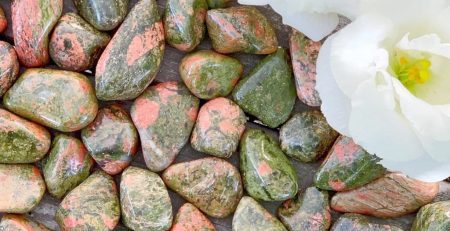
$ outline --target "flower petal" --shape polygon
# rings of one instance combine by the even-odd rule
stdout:
[[[319,41],[328,35],[336,28],[339,23],[339,19],[337,14],[333,14],[305,13],[307,12],[296,13],[276,11],[283,15],[283,23],[284,23],[300,31],[313,41]]]

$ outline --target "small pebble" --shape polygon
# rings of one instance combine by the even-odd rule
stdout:
[[[4,33],[2,32],[6,31],[8,24],[8,22],[4,13],[4,11],[2,7],[0,5],[0,33]]]
[[[411,231],[450,231],[450,201],[442,201],[423,206],[419,211],[414,221]]]
[[[73,0],[74,4],[81,15],[87,21],[94,27],[99,30],[104,31],[112,30],[119,26],[124,19],[128,12],[128,8],[129,0]]]
[[[362,215],[356,214],[344,214],[336,221],[330,231],[403,231],[403,230],[397,227],[389,225],[384,224],[380,224],[370,221],[369,218]]]
[[[216,230],[213,224],[209,221],[207,217],[193,205],[189,203],[185,203],[184,205],[180,207],[177,214],[175,219],[171,231],[214,231]]]
[[[5,231],[51,231],[48,229],[44,226],[40,224],[35,222],[23,215],[13,214],[4,214],[1,220],[0,225],[0,230]]]
[[[17,55],[15,50],[13,46],[6,42],[0,40],[0,93],[0,97],[5,94],[8,89],[13,85],[17,78],[19,73],[19,63]]]

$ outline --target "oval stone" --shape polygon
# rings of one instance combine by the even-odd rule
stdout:
[[[70,132],[80,130],[94,120],[97,112],[98,106],[94,91],[88,79],[83,75],[75,72],[47,69],[27,69],[20,77],[10,90],[3,96],[3,103],[5,107],[17,114],[46,126],[56,129],[63,132]]]
[[[14,0],[11,7],[12,13],[12,24],[15,49],[22,64],[27,67],[37,67],[46,65],[49,61],[48,44],[49,46],[49,36],[52,30],[62,13],[63,5],[63,0]]]
[[[33,163],[39,161],[48,151],[50,147],[51,139],[50,133],[45,128],[41,126],[21,118],[3,109],[0,109],[0,163],[10,164],[15,163]]]
[[[13,85],[17,78],[19,73],[19,62],[14,48],[8,43],[0,40],[0,97]]]
[[[88,153],[81,141],[76,138],[62,134],[60,134],[55,137],[52,144],[52,148],[48,157],[44,165],[43,172],[45,180],[49,193],[55,197],[60,199],[67,193],[84,181],[89,175],[94,162],[90,155]]]
[[[220,218],[226,217],[235,211],[238,203],[243,194],[242,187],[241,177],[238,170],[231,164],[224,160],[214,157],[209,158],[205,158],[173,165],[166,169],[162,176],[163,180],[169,188],[181,195],[181,196],[211,217]]]
[[[4,33],[2,32],[6,31],[8,24],[7,20],[5,16],[3,8],[0,5],[0,33]]]
[[[134,230],[167,230],[171,227],[173,215],[172,214],[172,207],[168,192],[161,178],[155,173],[136,167],[128,167],[122,174],[120,186],[120,196],[122,216],[123,223],[128,227]]]
[[[52,60],[60,67],[66,70],[77,71],[83,71],[91,68],[96,60],[100,55],[102,50],[106,47],[110,39],[108,34],[100,32],[86,22],[78,15],[74,13],[68,13],[61,17],[61,18],[53,31],[50,41],[49,50]]]
[[[40,224],[35,222],[23,215],[13,214],[4,214],[2,218],[0,224],[0,230],[7,231],[51,231],[48,229],[44,226]]]
[[[104,31],[112,30],[118,26],[123,20],[127,14],[129,1],[130,0],[73,0],[75,6],[82,17],[87,21],[94,27],[99,30]]]
[[[97,64],[96,71],[96,90],[97,98],[101,100],[127,100],[134,99],[142,93],[153,80],[158,72],[163,56],[165,48],[163,25],[158,12],[158,7],[155,0],[140,0],[132,9],[102,54]]]
[[[223,8],[229,7],[235,0],[207,0],[207,3],[210,9]]]
[[[295,196],[298,190],[297,176],[294,168],[289,159],[285,156],[276,140],[261,130],[253,129],[247,129],[242,137],[240,145],[240,169],[243,175],[244,186],[249,195],[257,200],[272,201],[280,201],[292,198]]]
[[[67,195],[60,204],[56,212],[55,218],[61,230],[113,230],[119,221],[120,213],[120,208],[118,194],[115,182],[112,177],[101,171],[96,171],[82,183]]]
[[[142,95],[135,100],[131,108],[131,116],[140,136],[143,155],[147,166],[150,170],[157,172],[161,171],[168,167],[188,141],[197,116],[199,105],[199,100],[191,94],[187,88],[181,83],[173,82],[165,82],[154,86],[149,87]]]
[[[45,183],[38,168],[32,165],[10,165],[0,164],[0,178],[2,186],[0,188],[0,213],[27,213],[33,210],[33,208],[37,206],[41,200],[45,192]]]
[[[212,99],[218,97],[224,97],[231,93],[234,87],[237,83],[243,72],[243,66],[238,59],[219,54],[213,51],[206,50],[202,50],[187,55],[183,58],[179,67],[179,72],[182,79],[192,93],[199,98],[204,99]]]
[[[450,201],[442,201],[423,206],[419,211],[414,221],[411,231],[446,231],[450,230]]]
[[[245,113],[240,108],[237,104],[226,98],[217,98],[207,102],[201,107],[197,119],[196,125],[193,131],[191,139],[191,145],[195,150],[219,157],[228,158],[237,150],[240,139],[245,129],[246,119]]]
[[[376,223],[370,220],[369,218],[362,215],[356,214],[344,214],[336,221],[330,231],[375,231],[373,230],[380,231],[403,231],[403,230],[397,227],[389,225]]]
[[[185,203],[184,205],[180,207],[174,221],[171,231],[195,231],[193,230],[202,231],[214,231],[216,230],[213,224],[209,221],[207,217],[193,205],[189,203]]]
[[[255,54],[270,54],[276,51],[278,46],[278,43],[275,31],[267,18],[257,9],[251,6],[239,6],[222,9],[214,9],[208,11],[206,20],[208,32],[211,39],[213,48],[220,53],[230,53],[241,52]]]

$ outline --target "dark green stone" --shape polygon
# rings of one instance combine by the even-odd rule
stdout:
[[[356,214],[352,214],[348,213],[341,216],[334,224],[330,231],[403,231],[403,230],[397,227],[389,225],[376,223],[372,221],[367,217],[362,215]]]
[[[450,201],[442,201],[423,206],[419,211],[414,221],[411,231],[450,231]]]
[[[129,0],[73,0],[75,6],[82,17],[86,19],[89,23],[97,29],[104,31],[111,30],[117,27],[123,20],[127,14]]]
[[[208,5],[210,9],[223,8],[228,7],[234,2],[236,1],[232,0],[207,0]]]

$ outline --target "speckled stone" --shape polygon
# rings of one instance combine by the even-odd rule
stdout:
[[[237,2],[234,0],[207,0],[207,3],[210,9],[223,8],[225,8],[231,6],[233,2]]]
[[[423,206],[419,211],[414,221],[411,231],[446,231],[450,230],[450,201],[442,201]]]
[[[112,30],[118,26],[124,19],[128,12],[128,8],[129,0],[73,0],[75,6],[82,17],[86,19],[92,26],[99,30],[105,31]]]
[[[184,205],[180,207],[174,221],[171,231],[214,231],[216,230],[213,224],[209,221],[207,217],[193,205],[189,203],[185,203]]]
[[[2,32],[6,31],[8,24],[8,22],[5,16],[3,8],[0,5],[0,33],[4,33]]]
[[[403,230],[397,227],[389,225],[375,223],[371,221],[366,217],[362,215],[356,214],[344,214],[336,221],[330,231],[386,231],[403,231]]]
[[[29,219],[23,215],[13,214],[4,214],[1,220],[0,225],[0,230],[5,231],[51,231],[48,229],[44,226]]]
[[[163,180],[169,188],[181,195],[181,196],[211,217],[222,218],[226,217],[234,212],[243,193],[241,178],[238,170],[233,165],[222,159],[213,157],[209,158],[205,158],[173,165],[166,169],[162,176]]]
[[[0,40],[0,97],[13,85],[17,78],[19,73],[19,63],[17,55],[14,48],[8,43]],[[1,20],[0,25],[1,27]]]
[[[242,137],[240,145],[240,169],[243,177],[244,186],[249,195],[255,199],[267,201],[281,201],[295,197],[298,190],[297,176],[294,167],[290,161],[281,150],[278,143],[270,136],[261,130],[253,129],[247,129]]]

